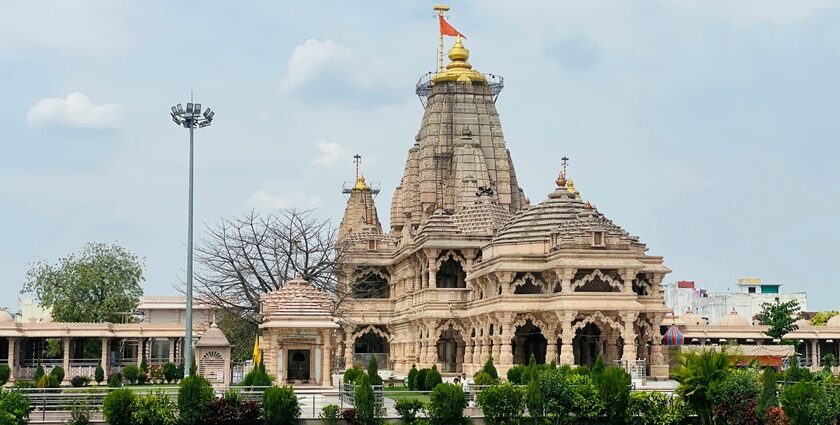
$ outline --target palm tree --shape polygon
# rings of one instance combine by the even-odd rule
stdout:
[[[678,357],[679,366],[674,373],[676,379],[679,383],[677,392],[695,411],[701,419],[702,424],[712,424],[711,405],[708,398],[710,388],[724,379],[728,371],[735,366],[735,358],[728,353],[724,347],[720,351],[713,349],[680,353]]]

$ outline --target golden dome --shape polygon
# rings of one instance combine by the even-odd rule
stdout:
[[[366,183],[364,176],[360,174],[359,177],[357,177],[355,185],[354,184],[353,190],[365,190],[369,192],[370,188]]]
[[[449,50],[448,55],[450,61],[445,70],[440,71],[432,77],[432,83],[436,83],[452,81],[483,84],[487,83],[485,76],[472,68],[472,65],[467,62],[469,55],[469,50],[464,47],[461,40],[461,37],[457,37],[456,41],[452,48]]]

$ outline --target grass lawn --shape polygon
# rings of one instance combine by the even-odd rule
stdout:
[[[423,393],[419,392],[409,391],[407,387],[401,386],[397,386],[392,388],[387,387],[383,388],[383,395],[386,397],[391,398],[395,400],[404,399],[416,399],[421,401],[425,403],[429,403],[430,397],[428,392]]]

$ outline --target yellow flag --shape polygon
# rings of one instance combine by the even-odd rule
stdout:
[[[261,353],[259,343],[259,335],[256,335],[255,340],[253,351],[253,356],[254,366],[256,367],[261,361]]]

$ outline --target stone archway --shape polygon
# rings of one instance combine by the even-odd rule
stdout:
[[[595,361],[598,355],[604,355],[601,329],[594,322],[590,322],[577,329],[573,341],[573,345],[575,364],[580,365],[591,366]]]
[[[527,319],[524,323],[517,326],[512,339],[513,364],[528,364],[532,355],[533,355],[537,364],[545,364],[548,344],[548,340],[544,335],[542,329],[534,323],[531,319]]]
[[[437,260],[436,285],[437,288],[466,288],[466,283],[465,260],[459,255],[453,251],[449,251]]]
[[[377,327],[370,325],[353,334],[353,359],[352,364],[366,366],[370,361],[370,357],[376,357],[380,369],[390,368],[389,363],[390,343],[388,334]]]
[[[463,337],[465,330],[453,322],[449,321],[442,326],[437,330],[438,338],[436,342],[437,363],[440,365],[441,372],[446,372],[450,373],[463,372],[464,356],[465,341]]]

